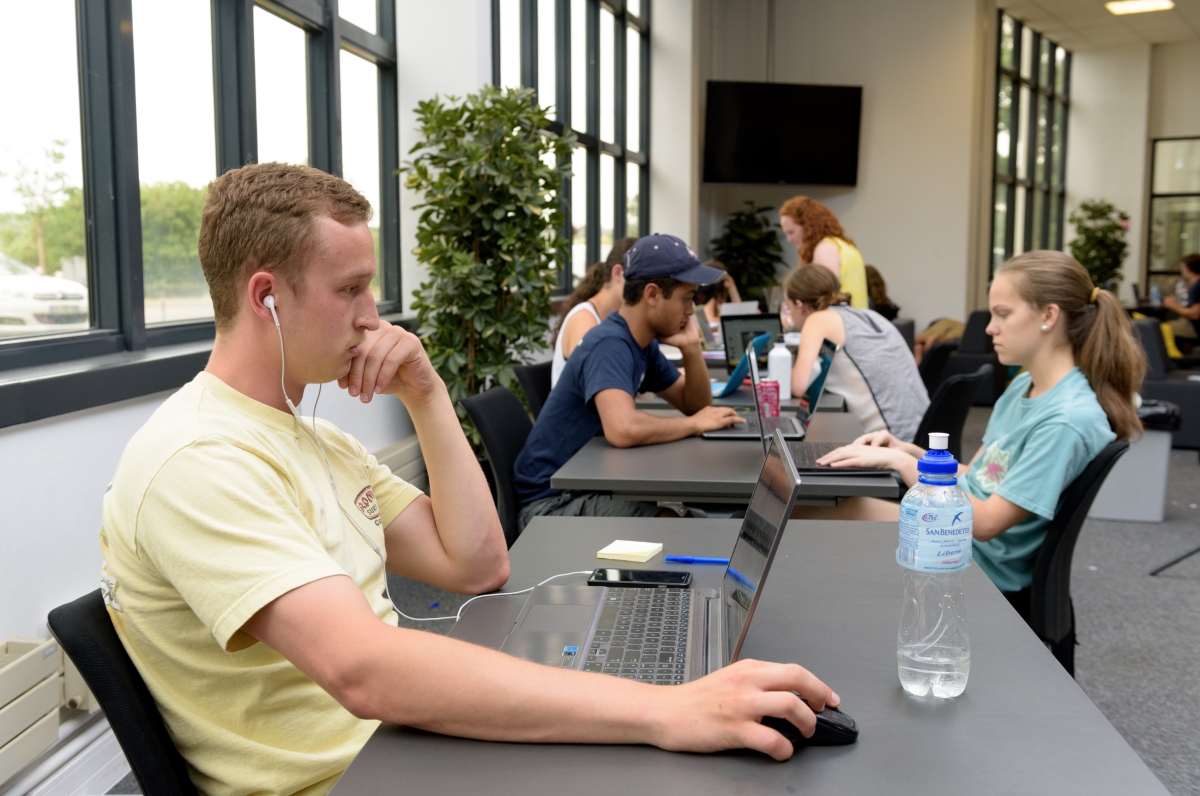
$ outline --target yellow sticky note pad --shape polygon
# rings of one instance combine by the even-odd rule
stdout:
[[[621,540],[617,540],[596,553],[598,558],[638,562],[644,563],[660,553],[664,546],[660,543],[652,543]]]

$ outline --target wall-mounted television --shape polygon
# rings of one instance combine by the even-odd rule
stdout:
[[[854,186],[857,180],[862,94],[862,87],[772,83],[709,81],[707,87],[703,181],[711,183],[744,183]]]

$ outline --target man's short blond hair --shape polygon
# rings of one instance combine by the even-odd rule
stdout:
[[[372,209],[367,199],[346,181],[311,167],[274,162],[248,165],[225,173],[208,185],[199,238],[199,257],[212,299],[217,330],[229,329],[236,317],[242,290],[252,273],[262,268],[278,275],[294,291],[300,291],[305,252],[311,247],[317,216],[328,217],[345,224],[370,221]]]

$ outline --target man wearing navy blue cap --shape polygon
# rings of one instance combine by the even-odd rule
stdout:
[[[721,280],[725,272],[701,264],[687,244],[671,235],[651,235],[638,240],[625,256],[623,306],[586,334],[571,355],[558,382],[548,398],[513,469],[515,491],[522,506],[519,523],[522,529],[533,516],[657,516],[662,510],[653,503],[617,500],[603,493],[553,490],[550,477],[599,431],[616,447],[663,443],[744,422],[733,409],[713,407],[707,368],[702,358],[697,328],[691,320],[697,286]],[[685,417],[665,418],[636,410],[634,397],[640,392],[654,392],[684,413]],[[684,353],[683,375],[659,351],[659,342],[676,346]]]

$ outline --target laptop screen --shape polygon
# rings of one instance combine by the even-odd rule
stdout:
[[[722,334],[727,360],[727,367],[732,370],[737,364],[748,343],[754,338],[766,333],[776,337],[783,333],[779,314],[757,314],[759,315],[725,316],[721,319]],[[759,356],[759,364],[766,365],[766,352]]]
[[[799,400],[801,410],[799,416],[804,421],[806,426],[810,420],[822,393],[832,362],[833,358],[837,351],[837,344],[827,339],[823,339],[818,356],[818,361],[821,370],[809,385],[804,394]]]
[[[800,479],[780,433],[776,432],[772,439],[764,464],[747,509],[723,582],[721,597],[724,602],[726,648],[723,652],[726,665],[737,660],[763,583],[795,501]]]

